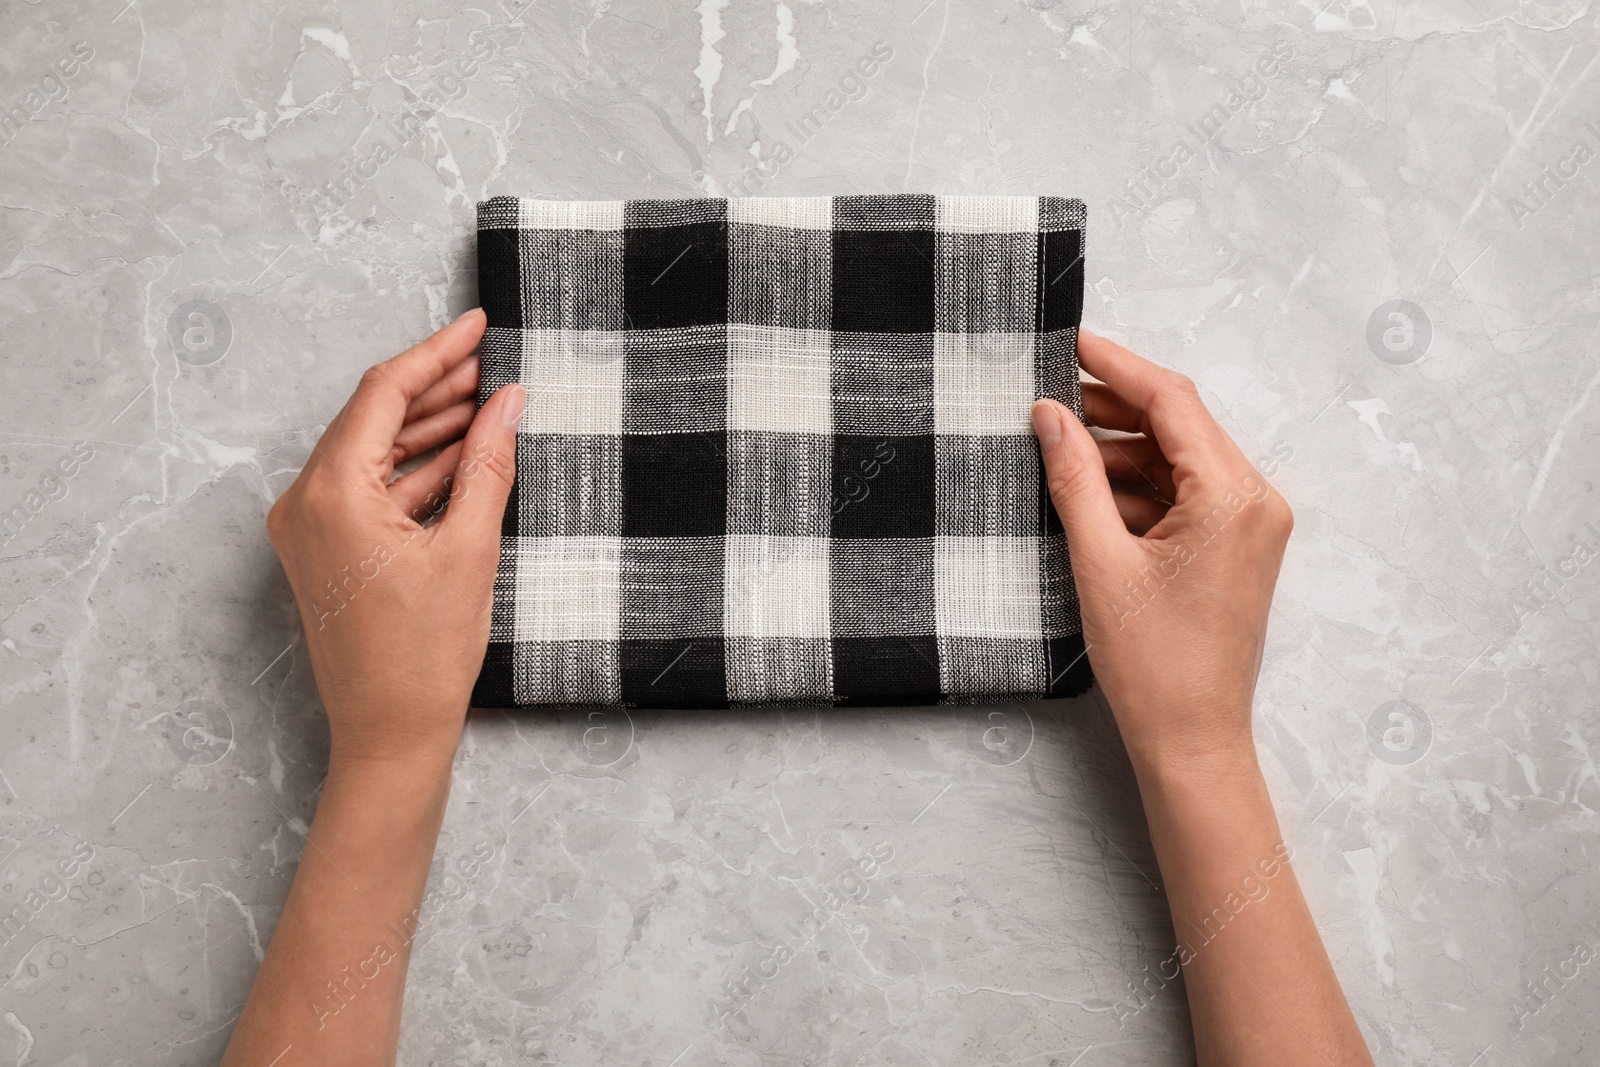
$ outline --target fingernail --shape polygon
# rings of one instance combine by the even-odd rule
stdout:
[[[455,318],[452,323],[459,322],[471,315],[481,311],[481,308],[471,308]]]
[[[1063,435],[1063,428],[1060,415],[1055,405],[1048,400],[1040,399],[1035,402],[1032,409],[1032,420],[1043,453],[1052,452],[1060,442]]]
[[[519,384],[512,384],[505,389],[506,396],[503,402],[502,413],[504,429],[509,433],[516,433],[519,429],[526,405],[526,389]]]

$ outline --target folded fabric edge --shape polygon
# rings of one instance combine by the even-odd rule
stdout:
[[[1047,689],[990,693],[867,695],[826,700],[814,698],[755,701],[718,701],[577,703],[557,701],[520,705],[509,695],[513,686],[503,663],[499,669],[486,667],[475,686],[469,706],[483,710],[544,709],[620,709],[645,711],[861,708],[967,706],[1012,702],[1030,702],[1078,698],[1088,691],[1095,682],[1083,634],[1079,632],[1061,640],[1064,663],[1049,662],[1050,681]]]
[[[500,194],[476,203],[478,231],[502,229],[576,229],[602,231],[720,221],[814,229],[892,229],[929,227],[952,232],[993,233],[1085,230],[1088,212],[1083,199],[1048,195],[1024,196],[1009,195],[884,193],[826,197],[677,198],[644,198],[620,200],[561,200]]]

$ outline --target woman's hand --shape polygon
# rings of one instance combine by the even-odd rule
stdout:
[[[328,773],[291,892],[223,1061],[227,1067],[266,1064],[393,1064],[396,1054],[405,981],[413,940],[424,919],[421,897],[448,798],[451,764],[489,634],[501,521],[515,471],[515,432],[527,397],[518,384],[501,389],[474,414],[479,364],[472,354],[485,329],[484,314],[475,309],[405,353],[372,368],[323,436],[300,475],[270,511],[267,525],[296,597],[333,738]],[[439,455],[414,472],[391,482],[396,464],[444,445]]]
[[[329,717],[333,764],[354,760],[400,761],[453,754],[488,640],[500,526],[515,471],[515,434],[526,399],[521,385],[503,387],[474,415],[479,363],[473,354],[486,326],[482,310],[472,310],[413,348],[368,370],[353,396],[330,424],[301,473],[270,511],[267,525],[299,606],[315,676]],[[391,482],[397,464],[444,445],[439,455],[417,470]]]
[[[1182,970],[1200,1064],[1238,1067],[1372,1063],[1297,884],[1253,747],[1250,716],[1273,590],[1292,523],[1290,511],[1205,409],[1191,382],[1091,333],[1080,334],[1080,362],[1101,382],[1084,385],[1084,409],[1090,423],[1125,435],[1097,441],[1061,404],[1040,400],[1033,412],[1053,499],[1066,529],[1091,663],[1131,754],[1178,941],[1170,956],[1153,960],[1138,992],[1113,1006],[1120,1019],[1144,1010]]]
[[[1292,523],[1291,510],[1206,410],[1191,381],[1085,330],[1079,340],[1081,365],[1104,384],[1084,383],[1083,402],[1088,422],[1123,435],[1096,441],[1072,413],[1054,401],[1038,401],[1033,412],[1053,499],[1067,532],[1091,663],[1134,761],[1210,765],[1254,759],[1249,716],[1273,590]]]

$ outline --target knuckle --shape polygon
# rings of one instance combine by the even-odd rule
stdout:
[[[336,514],[340,509],[340,493],[338,487],[320,472],[307,478],[301,492],[301,497],[298,509],[314,522]]]
[[[282,496],[272,505],[267,514],[265,524],[269,540],[275,545],[281,542],[287,531],[289,520],[289,497],[287,493]]]
[[[1047,475],[1047,484],[1052,498],[1059,500],[1074,499],[1081,496],[1089,490],[1091,475],[1083,464],[1074,462],[1052,464]]]
[[[1179,372],[1169,372],[1162,386],[1162,391],[1170,400],[1179,401],[1186,403],[1199,398],[1199,391],[1192,378]]]
[[[382,386],[387,383],[392,373],[387,362],[373,365],[363,372],[359,384],[361,388],[368,389]]]
[[[1287,539],[1292,532],[1294,525],[1293,510],[1286,500],[1279,494],[1274,491],[1269,499],[1268,518],[1274,533],[1281,539]]]

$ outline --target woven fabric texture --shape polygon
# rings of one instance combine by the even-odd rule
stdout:
[[[1028,411],[1035,397],[1052,397],[1081,412],[1076,346],[1083,291],[1084,204],[1061,197],[876,196],[563,202],[498,196],[478,205],[479,289],[489,326],[482,344],[480,402],[515,380],[529,396],[518,438],[517,482],[505,515],[488,653],[473,699],[479,707],[561,704],[712,707],[733,703],[888,704],[1080,693],[1091,682],[1065,540],[1047,494]]]

